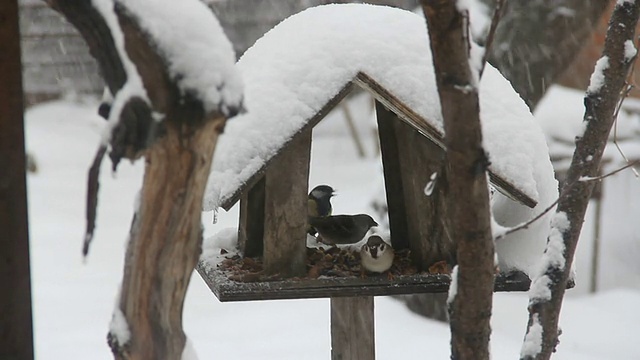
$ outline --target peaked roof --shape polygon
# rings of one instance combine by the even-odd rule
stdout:
[[[360,4],[323,5],[304,11],[285,20],[269,32],[247,51],[237,64],[245,83],[245,95],[248,112],[231,119],[218,143],[204,202],[204,210],[212,210],[223,205],[227,208],[237,199],[240,191],[262,174],[269,162],[296,134],[316,124],[357,84],[367,89],[405,121],[437,143],[441,144],[442,118],[424,19],[413,13],[393,8]],[[552,175],[544,137],[525,104],[496,69],[487,64],[480,86],[480,106],[485,148],[490,155],[492,179],[511,196],[531,206],[539,201],[539,192],[548,186],[548,181],[539,181]]]

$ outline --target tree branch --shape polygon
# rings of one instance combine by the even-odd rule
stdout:
[[[611,128],[614,121],[613,116],[634,57],[626,57],[625,44],[628,40],[633,44],[634,34],[640,11],[640,3],[634,0],[618,1],[610,20],[600,65],[596,67],[596,72],[585,98],[585,115],[586,129],[582,137],[577,138],[576,147],[563,190],[568,194],[559,201],[556,216],[552,222],[552,230],[548,240],[543,263],[539,274],[533,279],[530,292],[529,317],[526,335],[521,354],[523,360],[547,360],[555,350],[558,342],[558,321],[563,298],[588,202],[595,183],[591,181],[578,181],[584,177],[596,177]]]
[[[131,336],[124,340],[116,334],[109,334],[109,344],[116,359],[180,359],[186,340],[182,325],[182,310],[188,285],[201,251],[201,212],[203,195],[218,137],[226,122],[223,108],[234,114],[242,104],[220,104],[219,108],[206,113],[202,100],[189,92],[180,91],[177,84],[179,76],[169,74],[167,56],[157,48],[158,39],[140,26],[140,15],[126,7],[126,2],[114,1],[113,9],[117,24],[108,24],[90,0],[47,0],[53,7],[61,12],[81,33],[98,62],[112,93],[118,95],[118,91],[131,81],[127,76],[139,77],[145,90],[145,100],[138,94],[123,93],[122,109],[110,137],[111,157],[115,166],[122,156],[133,160],[145,156],[145,171],[139,206],[132,223],[125,259],[125,266],[118,306],[126,320]],[[105,150],[101,148],[92,167],[88,200],[88,234],[92,233],[95,210],[99,161]],[[124,54],[113,44],[116,32],[123,37]],[[163,114],[162,120],[158,121],[151,118],[152,111]],[[130,61],[136,69],[126,68],[122,64]],[[212,84],[221,91],[225,85]]]
[[[457,243],[458,274],[457,279],[457,294],[450,304],[450,314],[452,359],[489,359],[490,318],[492,305],[494,274],[494,246],[491,234],[488,188],[486,172],[489,162],[482,145],[482,135],[479,117],[478,85],[475,80],[479,74],[474,74],[469,62],[469,44],[468,20],[453,0],[422,0],[421,4],[427,21],[438,90],[444,122],[446,155],[445,172],[448,182],[445,186],[445,227]]]

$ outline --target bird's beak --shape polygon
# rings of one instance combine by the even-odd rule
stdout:
[[[373,226],[379,226],[379,224],[375,221],[373,221],[375,225]]]
[[[335,189],[331,194],[330,196],[333,197],[338,195],[337,191]]]

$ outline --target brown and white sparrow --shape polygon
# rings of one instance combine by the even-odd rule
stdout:
[[[391,268],[394,258],[394,250],[391,245],[385,242],[380,236],[373,235],[368,238],[367,243],[362,246],[360,252],[362,269],[370,272],[383,273]]]

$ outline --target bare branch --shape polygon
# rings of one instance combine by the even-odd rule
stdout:
[[[504,232],[494,237],[494,240],[499,240],[511,234],[520,230],[527,229],[531,225],[540,219],[546,214],[555,208],[559,201],[569,194],[569,190],[575,183],[575,182],[570,186],[568,186],[564,189],[556,200],[539,214],[535,217],[516,226],[512,227],[508,229]],[[578,181],[588,182],[589,181],[599,181],[616,174],[624,170],[634,166],[640,164],[640,160],[636,160],[627,164],[624,166],[604,175],[593,177],[581,177]]]
[[[84,239],[82,252],[84,257],[88,255],[90,243],[92,241],[95,228],[97,211],[99,184],[99,176],[101,164],[107,149],[106,145],[101,145],[97,151],[89,171],[87,191],[86,217],[87,221],[87,226]]]
[[[505,8],[506,8],[504,0],[496,0],[496,2],[489,31],[487,37],[483,56],[481,66],[479,73],[479,78],[481,78],[489,56],[495,38],[495,34],[499,23]]]

